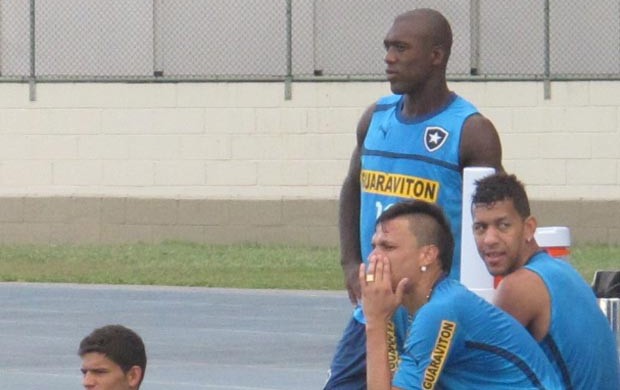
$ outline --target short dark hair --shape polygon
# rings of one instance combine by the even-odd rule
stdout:
[[[472,197],[472,210],[477,205],[491,205],[497,201],[512,200],[514,206],[518,214],[524,219],[528,218],[531,215],[529,201],[523,183],[518,180],[514,174],[509,174],[501,172],[490,175],[476,181],[476,189]]]
[[[441,208],[437,205],[422,201],[416,200],[399,202],[392,205],[383,212],[376,221],[376,225],[400,217],[408,217],[410,220],[410,228],[415,237],[419,245],[435,245],[439,250],[439,256],[442,270],[449,273],[451,268],[454,248],[454,239],[452,235],[450,225]]]
[[[107,325],[94,330],[79,343],[78,355],[81,357],[88,353],[101,353],[121,367],[125,374],[134,366],[139,366],[142,370],[142,377],[140,383],[144,377],[147,361],[144,343],[140,336],[132,330],[121,325]]]

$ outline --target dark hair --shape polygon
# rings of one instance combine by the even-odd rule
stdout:
[[[121,325],[107,325],[94,330],[79,343],[78,355],[81,357],[88,353],[101,353],[121,367],[125,374],[134,366],[139,366],[142,370],[142,377],[140,383],[144,377],[147,361],[144,343],[139,335],[132,330]]]
[[[414,200],[396,203],[385,210],[376,221],[376,225],[403,216],[410,218],[410,228],[415,237],[419,245],[435,245],[439,250],[439,256],[442,270],[449,273],[452,265],[452,260],[454,248],[454,239],[452,235],[450,225],[441,208],[436,205],[422,201]]]
[[[523,184],[513,174],[501,173],[496,173],[476,181],[476,189],[472,197],[472,210],[477,205],[491,205],[497,201],[512,200],[514,206],[518,214],[524,219],[531,215],[529,201]]]

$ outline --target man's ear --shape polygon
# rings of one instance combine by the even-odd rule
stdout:
[[[439,263],[439,249],[436,245],[430,244],[424,246],[421,251],[422,255],[420,261],[420,265],[424,265],[428,267],[430,265],[434,263]]]
[[[126,374],[127,381],[129,385],[130,385],[132,389],[138,389],[139,386],[142,380],[143,374],[142,369],[138,366],[132,366],[128,371]]]
[[[524,236],[529,243],[534,237],[535,232],[537,228],[537,221],[535,217],[533,216],[529,216],[525,219],[524,224]]]
[[[446,51],[443,46],[438,45],[434,45],[432,49],[432,61],[434,65],[440,65],[444,63],[446,55]]]

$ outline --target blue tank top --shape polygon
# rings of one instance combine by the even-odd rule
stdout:
[[[402,114],[404,99],[403,95],[391,95],[378,99],[365,139],[361,153],[361,165],[360,184],[361,190],[360,221],[360,240],[362,259],[366,264],[372,248],[371,242],[377,217],[387,208],[398,201],[416,199],[439,204],[450,222],[455,242],[455,249],[450,276],[458,280],[460,276],[460,252],[462,193],[462,174],[460,166],[460,143],[463,124],[472,115],[478,112],[475,106],[453,93],[448,103],[436,112],[412,119],[404,118]],[[407,327],[407,312],[401,307],[394,315],[388,336],[390,341],[389,350],[390,367],[394,370],[398,365]],[[358,305],[353,315],[361,323],[365,322],[362,309]]]
[[[541,341],[540,345],[563,381],[565,389],[582,389],[615,390],[620,389],[619,359],[615,339],[608,322],[598,305],[594,294],[591,288],[571,265],[565,261],[553,258],[541,250],[530,259],[525,268],[535,273],[543,280],[550,295],[551,307],[551,315],[548,335]]]
[[[424,200],[441,206],[450,222],[455,242],[455,250],[450,276],[458,280],[460,276],[460,254],[462,187],[462,174],[460,164],[460,144],[462,128],[467,118],[478,112],[473,105],[454,93],[449,103],[437,112],[411,120],[405,118],[401,115],[404,99],[402,95],[393,95],[382,98],[377,102],[365,140],[361,155],[361,190],[360,231],[362,259],[365,263],[372,249],[371,240],[375,230],[376,218],[389,206],[399,201],[410,199]]]
[[[445,278],[434,287],[430,301],[418,310],[408,332],[401,363],[393,379],[393,385],[403,389],[557,389],[561,389],[560,381],[549,361],[525,328],[512,317],[468,290],[456,280]]]

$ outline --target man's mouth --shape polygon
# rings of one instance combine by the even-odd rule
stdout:
[[[388,69],[386,71],[386,75],[388,79],[392,79],[396,77],[397,75],[397,71]]]
[[[500,252],[486,252],[484,255],[484,259],[488,266],[493,267],[499,265],[504,257],[504,253]]]

